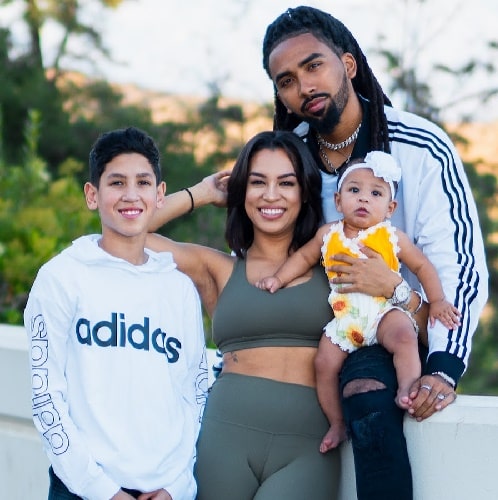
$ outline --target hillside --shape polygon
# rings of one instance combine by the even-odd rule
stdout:
[[[123,103],[148,107],[151,111],[153,120],[157,123],[168,121],[179,122],[187,120],[206,99],[196,96],[166,93],[144,89],[132,84],[120,85],[112,83],[112,87],[123,95]],[[477,162],[484,171],[498,174],[498,122],[492,123],[471,123],[460,125],[448,124],[447,128],[450,133],[456,133],[466,138],[469,143],[457,145],[461,157],[467,161]],[[259,103],[249,102],[242,102],[232,99],[220,98],[220,106],[225,107],[236,105],[242,106],[246,122],[240,126],[233,126],[226,132],[235,139],[245,141],[258,132],[272,128],[272,120],[267,108]],[[66,74],[64,80],[78,86],[82,86],[88,82],[88,78],[80,73],[71,72]],[[202,140],[198,145],[200,149],[207,147]],[[271,105],[271,99],[267,104]]]
[[[492,123],[471,123],[458,126],[448,126],[448,131],[459,133],[469,141],[466,146],[458,145],[459,152],[463,159],[469,161],[477,161],[482,169],[482,171],[498,174],[498,122]]]
[[[152,110],[153,119],[157,122],[183,120],[203,102],[203,98],[174,94],[169,94],[141,89],[133,85],[123,85],[116,87],[123,94],[125,103],[147,106]],[[498,172],[498,122],[492,123],[470,123],[457,126],[450,124],[447,127],[450,132],[456,132],[469,140],[468,145],[458,145],[459,152],[463,159],[469,161],[478,161],[488,171]],[[263,116],[257,111],[262,109],[260,104],[248,102],[238,102],[232,99],[222,99],[221,104],[226,106],[237,104],[242,105],[246,116],[248,119],[244,127],[244,136],[246,140],[251,136],[259,131],[272,128],[272,122],[271,118]]]

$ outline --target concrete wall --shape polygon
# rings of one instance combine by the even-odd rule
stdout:
[[[405,418],[405,429],[414,478],[415,500],[498,500],[498,482],[496,478],[498,471],[498,398],[460,395],[455,403],[442,412],[421,423]],[[48,481],[47,476],[48,461],[43,452],[40,440],[31,421],[29,375],[26,334],[22,328],[0,325],[0,377],[1,383],[0,414],[0,499],[19,500],[41,500],[47,498]],[[339,500],[355,500],[353,458],[350,444],[345,444],[341,450],[343,465]]]

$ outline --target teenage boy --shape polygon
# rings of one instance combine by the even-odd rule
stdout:
[[[104,133],[89,152],[90,181],[85,184],[84,191],[88,209],[99,211],[103,234],[83,236],[41,268],[31,290],[24,317],[30,343],[33,418],[51,464],[49,499],[74,499],[117,500],[135,498],[163,500],[193,500],[197,494],[193,473],[195,446],[207,389],[207,373],[202,319],[199,298],[190,279],[178,271],[170,253],[156,253],[144,248],[147,229],[154,213],[164,203],[165,185],[162,181],[158,149],[151,138],[135,127]]]

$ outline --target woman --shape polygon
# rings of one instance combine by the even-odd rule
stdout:
[[[180,269],[192,278],[213,321],[213,340],[223,354],[223,370],[211,390],[203,419],[198,445],[196,472],[199,499],[296,499],[309,498],[329,500],[336,498],[339,472],[339,455],[337,449],[325,455],[318,452],[321,439],[329,425],[317,401],[314,360],[323,327],[332,317],[327,301],[328,283],[319,266],[289,283],[279,294],[272,295],[253,286],[258,280],[276,271],[288,256],[311,238],[321,222],[320,175],[304,143],[294,134],[287,132],[263,132],[251,139],[241,152],[228,182],[226,239],[234,255],[193,244],[177,243],[158,235],[151,235],[147,245],[157,251],[171,251]]]

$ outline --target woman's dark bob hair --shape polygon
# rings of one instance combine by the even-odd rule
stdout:
[[[240,258],[244,258],[245,253],[253,242],[254,236],[253,225],[245,210],[245,200],[251,162],[255,154],[263,150],[282,150],[288,157],[293,165],[301,192],[302,205],[296,222],[294,234],[289,248],[289,252],[296,250],[311,239],[323,221],[323,216],[321,200],[321,176],[318,168],[305,143],[294,132],[280,131],[266,131],[258,134],[248,141],[241,151],[236,162],[228,183],[227,210],[227,221],[225,235],[229,247]]]

